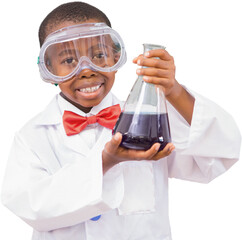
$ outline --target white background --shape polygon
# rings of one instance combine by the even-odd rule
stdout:
[[[142,43],[148,42],[165,45],[170,54],[174,57],[177,70],[176,77],[179,82],[213,100],[233,115],[241,131],[242,129],[242,116],[241,112],[242,94],[242,37],[241,33],[242,25],[242,8],[239,0],[202,0],[161,0],[137,1],[91,0],[87,2],[104,11],[111,20],[113,28],[119,32],[125,43],[128,56],[128,60],[125,66],[119,70],[113,90],[120,99],[125,100],[136,78],[136,66],[132,63],[132,59],[142,52]],[[2,1],[0,6],[1,38],[0,64],[1,70],[1,92],[0,96],[1,112],[1,139],[0,184],[2,181],[3,175],[14,133],[27,121],[42,110],[58,91],[57,87],[43,82],[40,78],[37,65],[37,59],[39,51],[38,38],[38,27],[45,16],[54,8],[65,2],[56,0],[43,0],[39,1],[27,0]],[[173,240],[242,240],[242,172],[241,174],[242,164],[239,162],[226,173],[209,184],[200,184],[170,179],[170,218],[173,236]],[[7,240],[27,240],[31,238],[32,229],[1,205],[0,210],[0,218],[1,222],[0,239]]]

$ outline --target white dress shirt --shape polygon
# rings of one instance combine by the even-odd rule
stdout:
[[[113,167],[103,177],[101,152],[105,144],[112,136],[112,131],[97,124],[90,125],[79,134],[68,137],[65,133],[62,122],[62,115],[65,110],[69,110],[81,115],[86,115],[57,94],[44,111],[27,123],[16,135],[11,150],[2,189],[2,202],[13,212],[34,228],[32,240],[127,240],[171,240],[171,236],[168,213],[168,178],[173,177],[196,182],[207,183],[230,168],[239,159],[240,143],[240,133],[231,116],[215,104],[197,94],[192,94],[196,98],[191,127],[168,102],[168,110],[172,139],[176,149],[170,156],[156,161],[134,161],[122,163]],[[120,102],[110,92],[100,104],[94,107],[87,116],[97,114],[100,110]],[[102,215],[98,221],[89,220],[97,215]]]

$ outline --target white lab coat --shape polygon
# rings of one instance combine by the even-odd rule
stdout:
[[[68,137],[65,133],[62,122],[62,114],[64,110],[70,110],[82,115],[86,115],[58,95],[54,98],[44,111],[26,124],[16,135],[11,150],[3,184],[2,201],[8,208],[34,228],[32,240],[111,240],[115,239],[122,240],[128,239],[133,240],[171,240],[168,212],[168,177],[173,177],[181,179],[206,183],[223,173],[239,159],[240,139],[240,133],[231,116],[212,102],[193,92],[196,99],[191,127],[186,122],[168,102],[168,109],[172,139],[176,149],[170,156],[156,161],[127,162],[117,165],[111,169],[103,176],[101,153],[105,143],[111,139],[112,131],[97,124],[91,125],[78,135]],[[97,114],[101,109],[120,103],[110,92],[99,105],[94,107],[88,115]],[[98,221],[93,221],[89,218],[102,214]]]

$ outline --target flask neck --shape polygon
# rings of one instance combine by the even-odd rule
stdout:
[[[144,43],[143,46],[144,50],[143,48],[143,53],[144,53],[151,50],[160,49],[165,49],[165,47],[161,45],[153,44]],[[144,83],[142,84],[148,85],[152,85],[153,87],[153,84],[145,82],[144,80],[143,82],[143,75],[139,75],[137,81],[141,81]],[[144,68],[148,68],[150,67],[142,66],[141,68],[146,69]],[[158,60],[158,57],[157,58]]]
[[[144,53],[151,50],[160,49],[165,49],[165,47],[161,45],[151,44],[146,43],[144,44],[143,45],[144,49]]]
[[[161,45],[151,44],[146,43],[144,44],[143,45],[143,49],[144,47],[143,53],[144,53],[151,50],[160,49],[165,49],[165,47]],[[147,68],[149,67],[142,66],[142,68]],[[158,57],[154,57],[157,58],[158,60]]]

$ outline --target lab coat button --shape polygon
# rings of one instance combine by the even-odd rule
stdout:
[[[94,221],[98,221],[101,217],[101,215],[99,215],[97,216],[90,219],[90,220]]]

